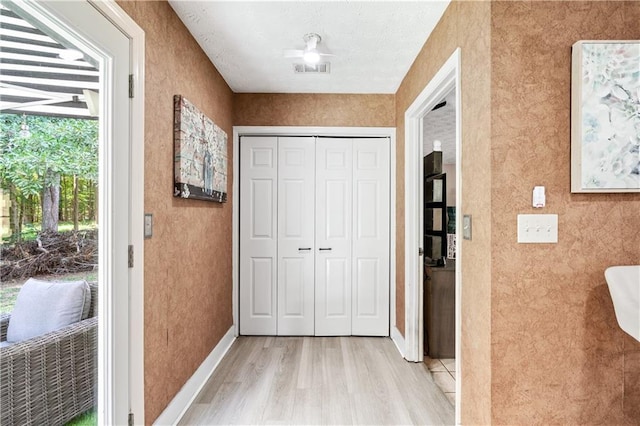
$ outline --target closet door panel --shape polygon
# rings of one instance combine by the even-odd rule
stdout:
[[[353,227],[354,231],[352,248],[353,252],[352,299],[353,303],[352,328],[352,335],[372,335],[385,336],[389,335],[389,187],[389,141],[385,138],[374,138],[370,139],[353,139],[353,186],[354,202]]]
[[[315,332],[316,336],[339,335],[351,335],[352,300],[351,281],[352,255],[351,251],[352,229],[352,145],[351,139],[329,138],[318,138],[316,142],[316,281],[315,308]]]
[[[350,312],[348,304],[350,289],[350,278],[348,274],[348,262],[343,258],[326,257],[325,262],[325,273],[321,282],[324,291],[327,299],[324,305],[325,311],[323,314],[326,318],[339,319],[347,318]]]
[[[242,137],[240,143],[240,317],[240,334],[249,335],[272,335],[276,333],[276,313],[277,243],[277,143],[276,137]]]
[[[274,274],[275,266],[272,258],[268,257],[261,258],[259,257],[252,257],[250,260],[250,267],[248,273],[250,281],[249,285],[250,289],[249,297],[250,299],[250,309],[247,311],[251,313],[252,318],[268,318],[273,315],[272,292],[273,291],[272,278]]]
[[[277,335],[314,335],[314,266],[315,186],[315,154],[314,139],[310,137],[279,137],[278,142],[278,296],[278,316]]]

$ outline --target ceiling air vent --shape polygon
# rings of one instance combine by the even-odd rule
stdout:
[[[330,73],[330,63],[326,62],[327,63],[319,63],[314,66],[302,63],[294,64],[294,73],[325,74]]]

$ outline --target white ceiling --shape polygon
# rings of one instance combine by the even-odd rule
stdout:
[[[455,103],[456,98],[454,89],[450,93],[445,96],[446,105],[428,113],[423,120],[423,151],[425,155],[433,151],[433,141],[437,140],[441,141],[441,145],[443,158],[443,164],[456,164],[455,157],[456,152],[455,139],[456,124]]]
[[[433,1],[261,1],[213,1],[169,0],[170,4],[235,93],[395,93],[415,58],[451,0]],[[329,58],[331,74],[294,74],[292,64],[297,61],[283,57],[283,49],[302,49],[304,45],[303,36],[312,32],[322,36],[321,46],[337,56]]]

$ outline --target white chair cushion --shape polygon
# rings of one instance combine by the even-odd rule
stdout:
[[[14,308],[12,312],[7,331],[7,342],[14,343],[53,331],[86,318],[89,312],[91,295],[89,286],[86,281],[59,282],[48,282],[30,278],[22,287],[18,294]]]

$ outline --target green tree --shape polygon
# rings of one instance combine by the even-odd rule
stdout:
[[[34,116],[25,117],[13,114],[1,114],[2,130],[0,137],[0,182],[2,187],[11,191],[12,199],[18,202],[39,193],[42,201],[42,230],[57,230],[59,209],[60,175],[73,176],[76,183],[78,177],[96,180],[98,172],[98,121],[90,120]],[[30,135],[26,137],[19,132],[24,119],[28,124]],[[77,191],[74,191],[76,211],[73,216],[77,219]],[[14,223],[14,234],[19,231],[20,224]]]

